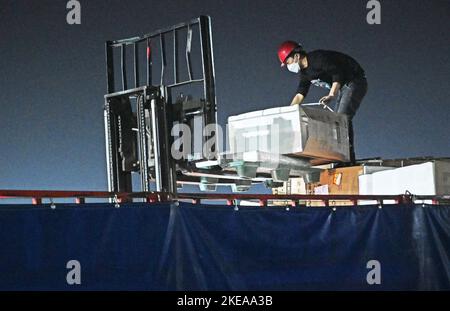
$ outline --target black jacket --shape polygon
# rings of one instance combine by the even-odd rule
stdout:
[[[336,51],[318,50],[307,53],[308,67],[300,71],[300,81],[297,92],[305,96],[307,95],[311,84],[322,87],[331,88],[331,84],[334,82],[338,82],[342,85],[346,84],[358,78],[364,77],[364,71],[360,65],[351,57],[345,54]]]

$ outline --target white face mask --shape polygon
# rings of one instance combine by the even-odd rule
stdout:
[[[297,73],[300,71],[300,67],[299,63],[295,62],[292,63],[287,65],[287,68],[290,72]]]

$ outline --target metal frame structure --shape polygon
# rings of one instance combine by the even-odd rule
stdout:
[[[155,180],[157,192],[177,193],[177,166],[186,166],[182,161],[176,161],[171,157],[170,149],[173,142],[171,131],[174,122],[191,122],[193,117],[201,115],[204,127],[209,124],[216,124],[216,114],[215,79],[210,16],[201,16],[190,21],[138,37],[106,42],[106,57],[107,91],[105,98],[104,114],[108,188],[109,192],[133,192],[131,173],[135,171],[140,171],[141,191],[150,192],[150,180]],[[197,25],[199,30],[202,71],[202,78],[194,79],[191,66],[191,50],[193,30]],[[202,83],[203,89],[203,99],[175,102],[172,90],[177,87]],[[188,79],[182,81],[179,76],[178,35],[181,30],[187,30],[186,59]],[[170,34],[173,39],[173,83],[165,85],[167,52],[165,48],[165,40]],[[160,45],[161,74],[159,84],[153,85],[152,70],[155,54],[150,46],[153,40],[158,40]],[[140,75],[138,47],[139,43],[145,43],[147,50],[145,86],[140,85]],[[133,52],[133,69],[134,87],[128,88],[126,51],[130,48]],[[120,48],[120,67],[121,85],[120,89],[116,89],[113,51]],[[136,99],[136,117],[134,122],[130,99]],[[201,159],[215,159],[216,153],[210,152]],[[201,138],[205,141],[217,138],[212,134]],[[138,130],[133,133],[133,127]]]

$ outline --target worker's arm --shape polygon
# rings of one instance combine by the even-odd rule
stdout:
[[[291,106],[296,105],[300,105],[303,101],[304,99],[307,95],[308,94],[311,83],[311,81],[306,77],[302,75],[297,89],[296,94],[293,99],[291,103]]]
[[[304,96],[302,94],[298,93],[299,94],[296,94],[291,103],[291,106],[296,105],[298,105],[302,103],[304,99]]]
[[[341,87],[341,84],[338,82],[333,82],[331,89],[328,95],[321,98],[319,102],[322,103],[327,104],[333,99],[336,97]]]

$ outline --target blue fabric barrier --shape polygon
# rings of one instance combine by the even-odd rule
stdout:
[[[115,208],[111,204],[59,205],[54,210],[47,206],[0,206],[0,290],[450,290],[450,206],[397,205],[386,206],[381,209],[375,206],[330,208],[292,208],[288,211],[280,208],[241,208],[238,212],[227,206],[151,204],[134,203]],[[79,268],[66,264],[72,260],[79,262]],[[81,284],[72,284],[68,279],[75,280],[77,275]]]

